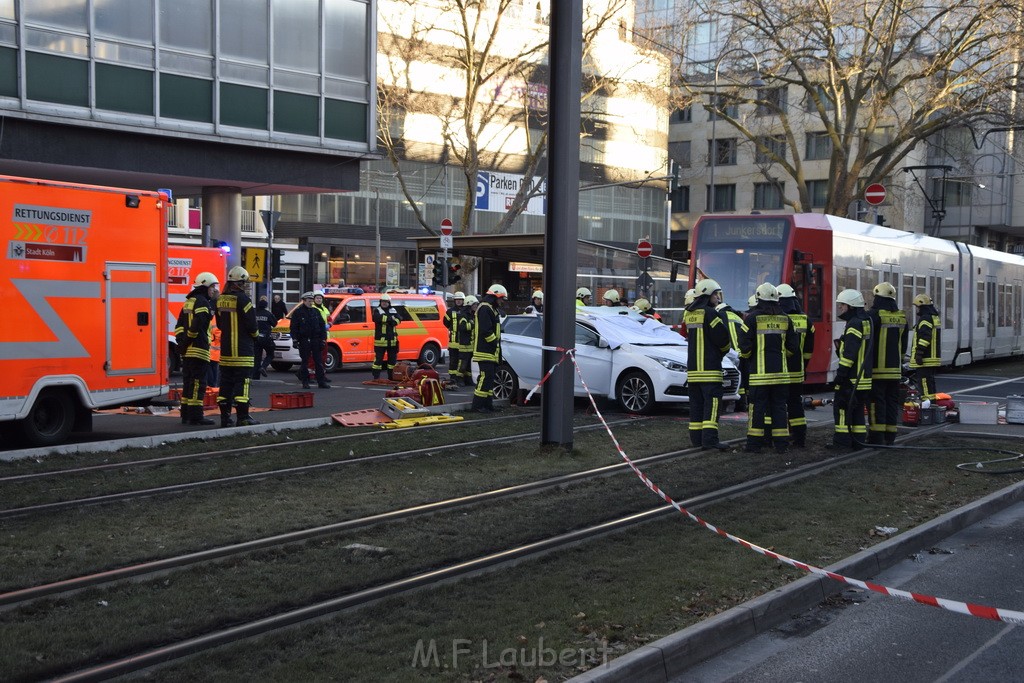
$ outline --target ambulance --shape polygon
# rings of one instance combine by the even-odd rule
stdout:
[[[167,273],[168,302],[167,321],[168,371],[172,373],[181,369],[181,361],[174,332],[179,314],[198,274],[204,272],[210,272],[217,276],[222,287],[226,281],[227,255],[221,248],[214,248],[171,244],[168,248]]]
[[[167,393],[167,346],[164,335],[167,312],[167,242],[165,216],[168,197],[163,193],[0,176],[0,236],[4,251],[0,267],[0,296],[7,324],[0,328],[0,426],[13,426],[29,445],[46,446],[64,441],[71,431],[89,431],[94,409],[144,402]]]

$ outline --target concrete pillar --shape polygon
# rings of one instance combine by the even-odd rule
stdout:
[[[213,241],[223,241],[230,245],[231,251],[227,259],[229,268],[241,264],[241,192],[239,188],[223,187],[205,187],[202,193],[202,203],[203,223],[211,225],[210,236]]]

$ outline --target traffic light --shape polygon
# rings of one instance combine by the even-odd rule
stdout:
[[[432,278],[432,282],[435,289],[439,289],[444,288],[445,284],[444,280],[447,273],[448,264],[446,260],[440,257],[435,259],[434,268]]]
[[[877,215],[876,217],[876,221],[877,225],[882,226],[886,226],[885,217],[882,215]]]
[[[462,278],[461,273],[461,265],[458,263],[451,263],[448,267],[448,285],[453,285],[461,281]]]

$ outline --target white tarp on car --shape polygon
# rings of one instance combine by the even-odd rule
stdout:
[[[614,350],[624,344],[630,344],[646,346],[687,346],[686,339],[667,326],[656,320],[638,315],[618,314],[597,314],[589,312],[578,312],[577,318],[593,326]]]

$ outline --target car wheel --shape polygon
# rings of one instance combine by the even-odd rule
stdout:
[[[619,381],[618,388],[616,393],[618,403],[624,411],[637,414],[649,414],[653,411],[655,404],[655,389],[651,380],[646,374],[640,371],[631,371],[623,375]]]
[[[277,371],[286,372],[290,370],[294,364],[291,363],[281,362],[276,361],[271,363],[272,368]]]
[[[514,403],[519,394],[519,384],[517,375],[511,367],[506,363],[502,363],[496,369],[495,374],[493,392],[494,398],[499,399],[507,399]]]
[[[341,361],[340,352],[338,348],[332,345],[328,345],[325,366],[325,372],[329,373],[338,370],[341,366]]]
[[[49,390],[44,392],[39,395],[26,418],[21,421],[21,430],[25,438],[32,446],[47,446],[63,442],[71,432],[75,417],[75,408],[72,400],[66,392]]]
[[[441,350],[438,345],[431,343],[426,343],[422,349],[418,361],[419,364],[428,364],[433,367],[439,363],[441,359]]]

